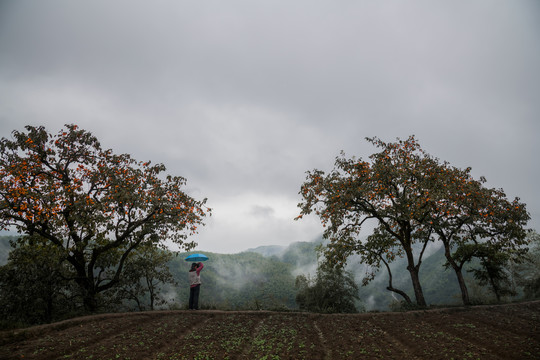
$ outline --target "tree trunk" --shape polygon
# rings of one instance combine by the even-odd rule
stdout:
[[[443,241],[445,249],[445,256],[448,262],[454,270],[460,287],[462,299],[464,305],[470,305],[470,300],[467,287],[463,276],[461,267],[455,262],[451,255],[450,248],[448,243]]]
[[[388,285],[386,289],[388,290],[396,293],[403,297],[408,304],[412,304],[412,302],[409,296],[403,291],[399,289],[394,288],[390,285],[389,287]]]
[[[153,312],[154,308],[154,300],[155,296],[153,292],[150,292],[150,308]]]
[[[403,297],[408,304],[411,304],[412,302],[409,296],[403,291],[399,289],[394,288],[392,283],[393,279],[392,273],[388,263],[381,257],[381,259],[385,266],[386,266],[389,277],[389,283],[386,289],[388,290],[396,293]]]
[[[94,293],[89,293],[88,292],[84,295],[83,299],[83,302],[85,311],[92,313],[96,312],[98,307],[96,297]]]
[[[456,273],[462,296],[462,300],[464,305],[470,305],[470,300],[467,287],[460,267],[456,269],[454,269]]]
[[[91,313],[95,312],[97,309],[97,301],[96,297],[97,293],[94,284],[93,267],[87,266],[86,263],[83,252],[77,251],[71,255],[67,256],[67,260],[74,268],[77,274],[75,281],[79,288],[82,294],[84,310]],[[88,274],[85,272],[88,267]]]
[[[418,305],[423,307],[427,306],[423,293],[419,278],[419,274],[418,267],[409,265],[407,268],[410,274],[414,291],[417,304]]]
[[[407,269],[410,274],[415,296],[417,305],[422,307],[426,307],[427,305],[424,297],[423,292],[419,278],[419,268],[421,263],[421,259],[419,259],[418,264],[415,265],[414,257],[412,249],[410,245],[410,241],[407,241],[407,243],[403,245],[406,255],[408,263]]]
[[[97,311],[98,307],[98,303],[96,298],[97,294],[96,290],[93,283],[86,278],[82,279],[77,279],[76,281],[79,286],[81,291],[83,295],[83,300],[84,310],[87,312],[93,313]]]
[[[488,269],[488,273],[489,281],[492,287],[498,303],[499,301],[500,303],[501,299],[499,289],[499,287],[491,272]]]

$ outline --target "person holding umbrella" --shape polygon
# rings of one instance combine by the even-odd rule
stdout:
[[[189,308],[191,310],[198,310],[198,304],[200,289],[201,282],[200,277],[200,273],[204,266],[203,267],[202,261],[198,263],[193,263],[190,270],[188,274],[190,285]]]
[[[188,277],[190,285],[189,308],[191,310],[198,310],[198,305],[200,289],[201,281],[200,277],[200,273],[204,266],[201,261],[207,260],[208,259],[205,255],[201,254],[194,254],[187,257],[185,261],[199,261],[198,263],[196,262],[192,263],[191,268],[188,273]]]

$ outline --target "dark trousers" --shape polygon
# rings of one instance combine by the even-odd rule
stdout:
[[[200,289],[200,284],[190,288],[189,305],[189,309],[193,309],[198,310],[198,305]]]

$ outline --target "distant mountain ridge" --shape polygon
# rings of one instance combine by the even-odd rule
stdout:
[[[266,257],[274,256],[278,256],[278,257],[286,250],[287,246],[275,245],[266,245],[262,246],[259,246],[255,248],[250,248],[241,252],[252,252],[260,254]]]

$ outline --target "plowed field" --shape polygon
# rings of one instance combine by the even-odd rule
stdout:
[[[540,359],[540,301],[517,304],[420,311],[401,313],[376,313],[345,315],[328,315],[297,313],[260,312],[170,311],[101,315],[79,318],[53,324],[0,333],[0,359],[386,359]]]

